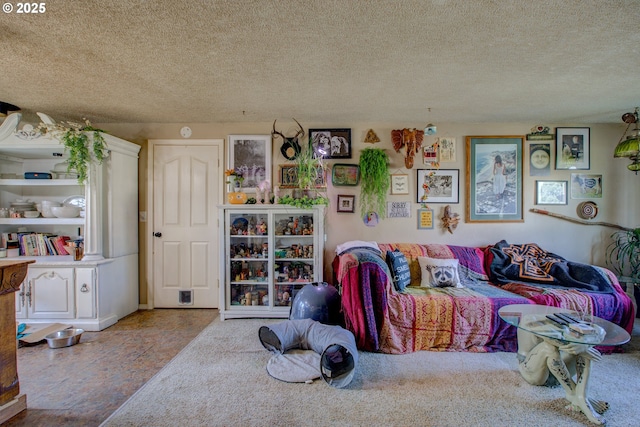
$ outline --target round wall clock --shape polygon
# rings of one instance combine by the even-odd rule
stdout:
[[[188,138],[192,135],[192,131],[190,127],[189,127],[186,126],[181,128],[180,132],[183,138]]]

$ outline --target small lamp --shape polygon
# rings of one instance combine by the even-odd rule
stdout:
[[[622,117],[623,122],[627,123],[627,127],[616,147],[614,153],[614,158],[629,158],[633,162],[626,167],[637,174],[640,169],[640,129],[638,126],[638,110],[637,106],[633,113],[625,113]],[[635,123],[635,128],[630,135],[626,135],[630,125]]]

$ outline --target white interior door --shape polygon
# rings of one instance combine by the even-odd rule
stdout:
[[[222,174],[220,170],[219,145],[155,145],[153,152],[153,274],[154,306],[168,308],[182,307],[205,308],[217,308],[219,291],[218,284],[218,239],[217,208]]]

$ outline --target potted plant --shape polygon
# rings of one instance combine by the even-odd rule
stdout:
[[[613,240],[607,248],[607,264],[622,278],[629,279],[634,283],[640,283],[640,227],[633,229],[626,229],[617,231],[611,236]]]
[[[68,154],[67,165],[67,172],[76,173],[78,181],[81,185],[86,182],[88,175],[88,166],[90,162],[95,161],[99,164],[103,161],[106,151],[106,143],[102,133],[105,131],[93,127],[89,121],[85,119],[84,125],[72,122],[50,123],[41,123],[38,128],[41,133],[46,134],[48,133],[63,144]]]
[[[325,172],[322,160],[322,156],[317,156],[315,152],[309,148],[305,150],[302,150],[295,160],[297,167],[297,179],[298,187],[310,196],[311,191],[315,190],[315,186],[319,179]]]
[[[366,148],[361,152],[359,163],[360,169],[361,193],[360,200],[361,212],[363,215],[372,211],[377,212],[380,217],[384,218],[386,214],[386,200],[390,184],[389,172],[388,168],[389,162],[389,157],[383,149],[375,148]]]

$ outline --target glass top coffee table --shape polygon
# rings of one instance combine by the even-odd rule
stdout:
[[[627,331],[613,323],[595,316],[582,314],[568,309],[532,304],[515,304],[502,307],[499,311],[499,316],[506,322],[518,328],[518,350],[519,370],[525,380],[534,385],[545,385],[551,373],[564,388],[569,402],[568,408],[583,412],[589,420],[597,424],[607,423],[602,415],[609,407],[607,402],[589,399],[586,395],[591,362],[601,360],[601,353],[593,346],[614,346],[624,344],[631,339]]]

